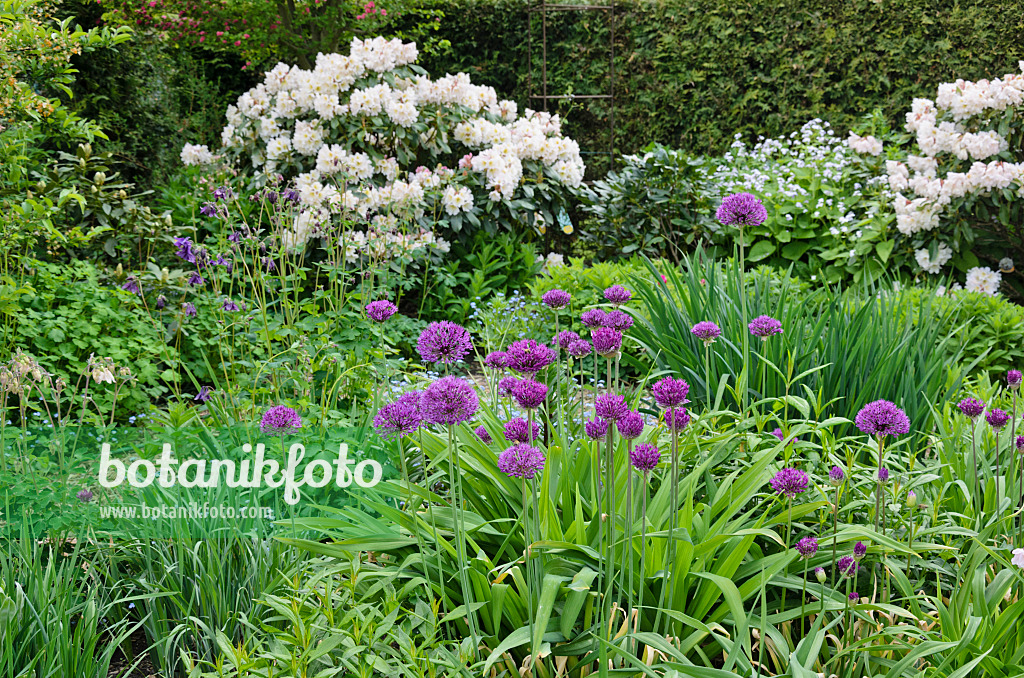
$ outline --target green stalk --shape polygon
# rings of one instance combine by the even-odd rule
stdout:
[[[832,563],[836,563],[837,549],[837,531],[838,509],[841,485],[836,485],[835,501],[833,509],[833,550]],[[835,586],[835,568],[833,566],[830,581],[830,585],[833,589]]]
[[[788,498],[787,522],[786,545],[786,551],[788,557],[789,548],[792,548],[791,543],[792,521],[792,511],[793,497]],[[784,586],[782,590],[782,597],[780,610],[780,614],[784,613],[788,588]]]
[[[971,418],[971,430],[972,452],[974,471],[975,487],[976,491],[975,498],[976,502],[980,501],[981,505],[975,507],[977,516],[980,516],[984,503],[982,498],[978,467],[976,440],[976,436],[975,431],[976,427],[976,423],[975,419]]]
[[[628,439],[627,444],[627,507],[626,526],[627,530],[626,545],[624,551],[628,575],[627,598],[627,620],[629,620],[633,610],[633,586],[634,582],[633,571],[633,500],[632,496],[633,478],[632,468],[629,462],[632,449],[632,439]]]
[[[874,526],[875,531],[878,532],[882,508],[881,494],[882,492],[882,484],[880,476],[883,460],[884,440],[884,436],[878,436],[878,466],[876,476],[876,506]]]
[[[537,655],[537,649],[534,644],[535,633],[534,626],[533,591],[529,590],[534,586],[534,578],[532,574],[533,567],[530,556],[530,547],[532,543],[530,531],[530,522],[528,515],[527,485],[525,477],[521,479],[522,491],[522,508],[524,516],[523,522],[526,546],[524,552],[524,562],[526,570],[526,576],[524,580],[528,582],[528,589],[524,594],[527,599],[529,615],[530,653],[530,664],[531,670],[535,663]]]
[[[804,558],[804,567],[801,600],[801,615],[800,634],[802,639],[804,636],[804,623],[806,611],[806,588],[807,582],[808,558]]]
[[[475,612],[471,608],[473,598],[468,578],[464,513],[462,507],[462,491],[460,471],[454,445],[452,426],[448,425],[448,441],[449,463],[454,502],[453,522],[456,529],[456,547],[458,562],[460,583],[463,593],[463,602],[466,607],[467,621],[471,635],[475,660],[479,660],[478,634],[476,628]]]

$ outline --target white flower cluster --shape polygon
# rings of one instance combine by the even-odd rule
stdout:
[[[943,266],[952,258],[953,252],[951,248],[945,243],[940,243],[937,248],[935,257],[933,260],[927,248],[920,249],[915,252],[915,257],[917,262],[921,269],[931,274],[938,274]]]
[[[189,166],[209,164],[214,163],[215,157],[206,145],[185,144],[181,150],[180,158],[183,164]]]
[[[989,267],[975,267],[968,271],[966,279],[965,289],[972,292],[978,292],[993,296],[998,294],[1001,281],[1001,273],[992,271]]]
[[[850,131],[847,141],[848,146],[855,152],[859,154],[865,154],[873,156],[877,156],[881,154],[883,150],[883,145],[880,140],[870,135],[862,137]]]

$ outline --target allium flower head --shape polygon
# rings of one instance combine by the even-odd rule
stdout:
[[[93,494],[90,490],[86,489],[82,489],[76,494],[76,498],[82,503],[86,503],[90,502],[93,498]]]
[[[532,422],[532,427],[528,425],[529,423],[526,419],[520,418],[515,418],[505,423],[504,428],[504,435],[507,440],[511,442],[527,443],[540,438],[541,434],[541,426],[536,422]]]
[[[781,322],[767,315],[762,315],[755,318],[749,323],[748,328],[752,335],[761,338],[764,342],[770,337],[774,335],[784,333]]]
[[[529,410],[538,408],[543,402],[548,392],[548,387],[544,384],[531,379],[522,379],[513,388],[512,393],[512,397],[521,408]]]
[[[851,577],[856,574],[857,568],[856,562],[852,556],[847,555],[840,558],[839,559],[836,564],[837,568],[842,576]]]
[[[864,558],[867,552],[867,546],[863,542],[859,541],[855,545],[853,551],[853,556],[856,561],[858,561]]]
[[[503,451],[498,457],[498,466],[501,471],[512,477],[524,479],[532,479],[545,468],[545,456],[539,449],[523,443],[519,443]]]
[[[888,482],[889,474],[889,470],[885,467],[880,467],[877,472],[878,480],[882,483]]]
[[[819,583],[824,583],[827,578],[824,568],[819,566],[815,568],[814,573],[815,577]]]
[[[591,339],[596,353],[604,358],[613,357],[621,351],[622,341],[622,337],[621,333],[614,329],[607,327],[602,327],[592,330]]]
[[[973,420],[975,420],[983,414],[985,409],[985,404],[981,401],[975,398],[965,398],[958,403],[958,407],[963,414]]]
[[[1018,451],[1024,453],[1024,435],[1018,435],[1015,441],[1015,446]]]
[[[634,323],[633,318],[627,313],[618,309],[607,312],[605,319],[605,326],[616,330],[620,332],[624,332],[632,327]]]
[[[629,412],[629,408],[623,396],[618,394],[608,393],[599,395],[596,399],[595,410],[597,416],[607,421],[616,421],[624,416]]]
[[[829,481],[832,486],[836,487],[842,484],[845,478],[845,474],[842,468],[834,465],[829,472]]]
[[[638,470],[645,473],[649,472],[655,468],[660,462],[661,455],[656,445],[647,443],[642,443],[634,447],[630,453],[630,461],[633,467]]]
[[[562,330],[553,338],[553,344],[564,350],[568,350],[573,343],[581,340],[580,336],[576,333],[570,330]]]
[[[621,305],[629,302],[632,297],[632,293],[620,285],[614,285],[604,290],[604,298],[609,302],[616,305]]]
[[[515,387],[520,381],[517,377],[511,376],[501,378],[498,382],[497,389],[500,396],[506,398],[512,398]]]
[[[993,429],[997,431],[1001,430],[1006,425],[1010,418],[1008,413],[1001,409],[997,408],[992,408],[986,415],[986,420]]]
[[[502,351],[493,351],[486,356],[484,360],[484,365],[492,369],[504,369],[507,365],[507,354]]]
[[[567,307],[571,301],[571,295],[563,290],[557,289],[553,289],[543,294],[541,298],[542,302],[550,308],[555,309],[561,309]]]
[[[781,428],[777,428],[772,431],[772,435],[778,439],[779,441],[783,441],[785,437],[784,433]]]
[[[687,427],[691,420],[690,416],[684,407],[675,407],[664,410],[664,418],[666,425],[670,430],[681,431]]]
[[[790,467],[786,467],[777,472],[770,482],[773,489],[777,493],[782,494],[792,499],[797,495],[806,491],[809,484],[809,479],[806,473],[802,470]]]
[[[302,428],[301,416],[293,409],[283,405],[279,405],[270,408],[263,414],[260,425],[260,429],[265,435],[274,436],[283,436],[296,433]]]
[[[596,418],[591,420],[586,420],[584,426],[585,433],[589,438],[597,440],[606,437],[609,424],[607,420]]]
[[[557,360],[557,352],[546,345],[531,339],[514,341],[506,350],[506,367],[516,372],[524,374],[534,374]]]
[[[852,602],[857,602],[859,599],[860,595],[858,592],[854,591],[848,595],[849,600]]]
[[[1012,369],[1008,371],[1006,379],[1009,388],[1016,390],[1020,387],[1024,378],[1019,370]]]
[[[804,537],[798,541],[795,547],[799,554],[806,559],[812,557],[817,551],[819,546],[816,538],[812,537]]]
[[[904,411],[888,400],[878,400],[867,404],[859,411],[855,418],[856,425],[865,434],[880,437],[891,435],[896,436],[903,435],[909,432],[910,426],[909,419]]]
[[[592,349],[590,342],[584,340],[575,341],[568,346],[567,350],[570,356],[577,358],[581,358],[591,353]]]
[[[703,341],[707,345],[714,343],[717,338],[722,334],[721,330],[716,323],[709,321],[702,321],[693,326],[691,333],[695,336]]]
[[[489,445],[494,441],[486,428],[482,425],[474,429],[474,432],[482,442]]]
[[[444,425],[456,425],[470,420],[475,414],[479,407],[478,397],[472,386],[463,379],[452,376],[447,376],[439,379],[430,384],[423,393],[420,402],[420,406],[424,420],[430,423]]]
[[[391,302],[387,300],[377,300],[370,303],[366,306],[366,312],[368,317],[375,322],[382,323],[386,321],[398,311],[397,307]]]
[[[399,399],[380,408],[374,418],[373,424],[380,436],[386,440],[391,440],[403,437],[409,436],[419,429],[422,419],[422,415],[420,411],[420,394],[416,392],[401,395]]]
[[[635,411],[629,411],[616,421],[616,426],[620,436],[625,439],[631,440],[639,437],[643,432],[645,424],[643,416]]]
[[[682,405],[688,402],[687,398],[689,386],[686,380],[667,377],[658,381],[652,386],[652,390],[656,403],[663,408],[670,408]]]
[[[472,341],[468,330],[458,324],[448,321],[432,322],[420,335],[417,345],[417,349],[424,362],[451,364],[463,359],[473,349]]]
[[[759,199],[752,194],[743,192],[726,196],[716,211],[716,219],[725,226],[762,225],[767,218],[767,211]]]
[[[581,321],[583,325],[592,330],[600,327],[604,327],[605,325],[607,313],[601,309],[592,309],[584,312],[581,316]]]

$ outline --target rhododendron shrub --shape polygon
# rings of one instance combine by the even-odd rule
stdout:
[[[463,235],[482,227],[491,233],[520,228],[540,216],[550,224],[572,190],[581,184],[585,168],[576,142],[562,135],[560,117],[527,109],[520,117],[515,102],[500,100],[492,87],[474,85],[466,74],[448,75],[433,81],[415,62],[419,53],[415,44],[377,38],[352,41],[350,54],[320,54],[312,71],[281,63],[266,73],[264,80],[228,108],[220,152],[186,144],[181,156],[186,165],[223,160],[252,173],[255,185],[271,185],[282,178],[291,182],[298,194],[301,208],[282,240],[287,247],[299,247],[312,237],[331,232],[332,224],[345,220],[371,224],[370,229],[384,233],[413,228],[431,230],[438,226]]]

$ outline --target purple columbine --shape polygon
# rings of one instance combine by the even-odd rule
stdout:
[[[507,354],[502,351],[493,351],[484,358],[484,363],[486,367],[497,370],[504,369],[507,365]]]
[[[877,472],[878,480],[883,483],[887,483],[889,476],[889,470],[885,467],[880,467]]]
[[[656,403],[663,408],[671,408],[688,403],[687,397],[689,389],[688,383],[684,380],[670,377],[666,377],[658,381],[652,386],[652,390]]]
[[[909,419],[903,410],[890,401],[884,400],[878,400],[867,404],[859,411],[855,418],[856,425],[863,433],[880,437],[891,435],[896,436],[903,435],[909,432],[910,426]]]
[[[423,331],[418,339],[417,350],[424,362],[450,364],[461,360],[472,350],[473,346],[469,331],[457,324],[449,321],[432,322]]]
[[[957,406],[963,414],[973,420],[975,420],[983,414],[985,409],[985,405],[981,400],[971,397],[960,401]]]
[[[625,439],[632,440],[638,438],[643,432],[645,424],[643,416],[637,412],[633,411],[629,411],[616,421],[616,427],[621,437]]]
[[[716,323],[709,321],[702,321],[692,327],[691,333],[702,341],[708,346],[713,343],[723,333]]]
[[[133,294],[141,294],[141,289],[138,278],[133,275],[129,275],[126,280],[126,282],[120,288]]]
[[[515,418],[505,423],[504,428],[504,435],[507,440],[511,442],[526,443],[540,438],[541,434],[541,426],[536,422],[532,422],[532,427],[527,425],[530,423],[525,419],[521,418]]]
[[[260,424],[261,431],[267,436],[283,436],[296,433],[302,428],[302,420],[298,413],[288,406],[279,405],[269,408],[263,415]]]
[[[687,427],[691,420],[690,416],[685,408],[680,407],[666,409],[664,412],[664,419],[668,428],[677,432],[681,431]]]
[[[782,494],[791,499],[795,498],[797,494],[803,493],[807,490],[809,483],[809,479],[806,473],[802,470],[790,467],[786,467],[777,472],[770,482],[773,489],[776,493]]]
[[[634,447],[630,452],[630,462],[634,468],[644,473],[650,472],[660,463],[661,455],[656,445],[648,443],[642,443]]]
[[[1009,414],[1003,410],[998,408],[992,408],[986,415],[986,420],[993,429],[998,432],[1007,424],[1010,418]]]
[[[183,306],[185,316],[189,317],[193,317],[197,316],[197,310],[195,306],[190,302],[186,302]]]
[[[382,323],[386,321],[398,311],[397,307],[391,302],[387,300],[376,300],[368,304],[365,309],[367,315],[373,322]]]
[[[472,386],[463,379],[452,376],[447,376],[439,379],[430,384],[423,393],[420,400],[420,408],[424,419],[430,423],[444,425],[456,425],[470,420],[476,413],[479,407],[478,397]]]
[[[783,333],[782,325],[780,321],[764,314],[755,318],[749,323],[748,328],[751,334],[765,341],[771,336]]]
[[[855,561],[859,561],[865,557],[867,552],[867,546],[862,542],[858,541],[855,545],[853,551],[853,557]]]
[[[606,437],[609,424],[609,422],[603,419],[597,418],[590,420],[586,420],[584,424],[584,430],[587,437],[596,440]]]
[[[215,203],[211,202],[206,202],[201,206],[200,210],[200,214],[209,217],[213,217],[217,216],[218,211]]]
[[[845,474],[842,468],[834,465],[829,472],[829,481],[832,486],[837,487],[842,484],[845,478]]]
[[[481,425],[474,429],[474,433],[479,437],[481,441],[488,445],[493,442],[491,435],[485,427]]]
[[[614,285],[604,290],[604,298],[609,302],[616,305],[622,305],[628,303],[632,297],[632,293],[620,285]]]
[[[802,538],[798,541],[795,547],[803,559],[808,559],[816,553],[819,547],[817,539],[811,536]]]
[[[187,280],[188,284],[193,287],[197,287],[201,286],[205,283],[205,279],[196,271],[192,271]]]
[[[581,321],[583,325],[592,330],[605,326],[607,314],[603,309],[592,309],[585,312],[581,315]]]
[[[598,417],[607,421],[616,421],[624,416],[629,412],[629,408],[623,396],[618,394],[606,393],[596,397],[595,412]]]
[[[560,289],[553,289],[543,294],[541,298],[542,302],[550,308],[556,310],[562,309],[570,305],[572,295]]]
[[[227,186],[221,186],[214,190],[213,195],[216,200],[231,200],[234,196],[233,192],[231,188]]]
[[[240,310],[239,305],[229,298],[225,298],[222,303],[222,310],[229,312],[236,312]]]
[[[179,237],[174,239],[174,246],[177,248],[175,254],[180,258],[190,263],[195,263],[195,255],[193,249],[193,243],[189,237]]]
[[[158,295],[155,306],[158,310],[164,308],[167,303],[167,298],[163,295]]]
[[[525,443],[519,443],[505,450],[499,455],[497,464],[499,469],[511,477],[526,479],[532,479],[544,469],[545,461],[544,455],[540,450]]]
[[[194,398],[194,402],[199,402],[204,403],[208,402],[211,397],[212,390],[210,386],[204,384],[200,389],[196,396]]]
[[[513,398],[514,390],[520,380],[516,377],[512,376],[507,376],[500,379],[497,386],[498,393],[501,397],[508,398]]]
[[[1013,369],[1008,371],[1006,378],[1007,380],[1008,387],[1013,390],[1019,389],[1024,379],[1020,370]]]
[[[545,344],[539,343],[531,339],[514,341],[506,350],[506,368],[519,373],[532,375],[557,361],[557,352]]]
[[[556,345],[563,350],[568,350],[573,343],[581,340],[580,336],[576,333],[570,330],[561,330],[553,339],[553,344]]]
[[[402,395],[396,401],[382,406],[374,417],[373,424],[380,436],[386,440],[391,440],[411,435],[418,430],[422,422],[422,414],[420,410],[421,393],[411,392]]]
[[[82,503],[86,503],[90,502],[93,498],[93,494],[90,490],[86,489],[82,489],[76,494],[76,498]]]
[[[616,330],[623,333],[633,327],[634,321],[632,317],[623,311],[617,309],[608,312],[605,318],[605,326]]]
[[[544,401],[548,392],[548,386],[532,379],[523,379],[516,384],[512,391],[512,396],[516,402],[521,408],[529,410],[538,408]]]
[[[760,200],[750,193],[743,192],[729,195],[725,197],[716,211],[716,219],[725,226],[757,226],[763,224],[767,218],[767,213],[766,209]]]
[[[606,358],[614,357],[620,353],[622,344],[622,336],[620,332],[614,329],[607,327],[601,327],[593,330],[591,337],[595,351],[599,355]]]
[[[851,577],[856,574],[857,568],[856,562],[852,556],[847,555],[840,558],[839,559],[836,564],[837,568],[842,576]]]
[[[592,350],[591,342],[580,339],[582,340],[575,341],[568,346],[567,351],[569,355],[575,358],[581,358],[590,354]]]

